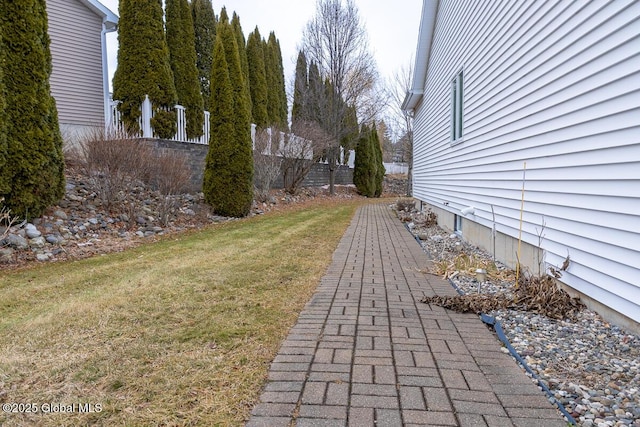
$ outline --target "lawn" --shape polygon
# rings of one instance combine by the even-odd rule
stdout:
[[[127,251],[74,262],[48,264],[28,269],[0,273],[0,401],[8,409],[39,411],[35,414],[0,413],[0,426],[31,425],[169,425],[242,426],[261,391],[271,360],[331,261],[332,254],[360,201],[341,201],[232,222],[191,233],[172,237]]]

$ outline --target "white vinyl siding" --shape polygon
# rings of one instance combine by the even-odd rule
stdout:
[[[523,240],[536,246],[542,222],[546,224],[542,243],[548,265],[561,265],[569,252],[572,262],[562,280],[571,287],[640,322],[640,49],[640,2],[631,0],[575,2],[559,0],[512,1],[440,0],[424,93],[414,117],[414,197],[455,213],[467,205],[476,207],[472,220],[491,228],[491,204],[495,209],[498,232],[517,238],[518,233],[524,161],[526,169]],[[459,69],[464,63],[464,144],[452,145],[451,78]]]
[[[104,106],[102,52],[102,19],[79,0],[47,0],[47,9],[52,58],[51,90],[56,102],[61,125],[66,124],[92,126],[104,124]]]

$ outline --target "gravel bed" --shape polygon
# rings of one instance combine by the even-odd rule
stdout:
[[[578,425],[587,427],[624,426],[640,427],[640,337],[605,321],[596,313],[585,308],[572,320],[556,320],[535,313],[515,310],[496,310],[486,313],[500,321],[507,337],[516,350],[576,421]],[[465,270],[448,271],[447,277],[464,293],[509,293],[515,281],[513,272],[499,263],[494,263],[490,255],[460,239],[457,235],[448,233],[436,225],[430,225],[426,215],[414,210],[406,211],[400,210],[398,214],[436,264],[448,266],[455,270],[455,260],[462,254],[471,255],[478,265],[491,267],[486,281],[480,283],[476,280],[474,266]]]

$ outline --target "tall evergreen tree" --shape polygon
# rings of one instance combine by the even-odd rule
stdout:
[[[309,85],[308,69],[306,57],[303,51],[299,51],[296,64],[293,96],[292,115],[292,125],[295,125],[297,121],[308,120],[306,107]]]
[[[224,95],[219,101],[218,78],[226,79],[220,68],[226,63],[231,95],[231,114],[221,114],[231,127],[224,126],[224,132],[217,132],[218,137],[213,137],[213,129],[210,144],[210,155],[219,157],[207,173],[216,175],[208,180],[206,189],[210,191],[209,202],[217,213],[227,216],[241,217],[248,214],[253,200],[253,167],[250,119],[250,105],[246,91],[246,86],[241,68],[237,44],[233,28],[228,22],[223,20],[223,14],[221,11],[221,20],[217,28],[217,36],[211,80],[212,84],[212,116],[216,115],[222,108],[227,109]],[[224,62],[219,58],[221,51],[224,55]],[[216,144],[221,145],[225,148],[221,150]],[[217,105],[223,102],[223,106]],[[220,142],[222,138],[227,140]]]
[[[5,167],[7,159],[6,122],[4,97],[5,97],[2,65],[0,65],[0,195],[8,193],[10,188],[9,183],[8,169]],[[4,51],[5,49],[2,45],[2,32],[0,26],[0,64],[4,64]]]
[[[231,23],[236,39],[241,68],[246,88],[246,95],[249,101],[248,105],[249,109],[249,114],[251,114],[251,104],[249,82],[249,75],[246,42],[240,22],[239,16],[234,11]]]
[[[252,107],[252,117],[253,123],[260,128],[264,128],[268,126],[267,102],[267,86],[262,38],[257,27],[249,36],[247,42],[247,52],[249,72],[249,84]]]
[[[171,138],[176,132],[174,105],[178,102],[169,59],[169,53],[164,32],[162,3],[158,0],[120,0],[119,7],[120,15],[118,33],[119,44],[118,57],[118,64],[113,81],[113,97],[120,102],[118,106],[123,121],[129,132],[139,132],[138,119],[140,115],[140,106],[147,94],[154,105],[154,117],[151,124],[159,137]]]
[[[0,196],[5,197],[5,203],[14,214],[27,219],[41,216],[45,209],[63,196],[65,186],[62,147],[63,142],[60,131],[55,101],[50,92],[49,80],[52,68],[45,0],[13,0],[0,2],[0,27],[2,35],[2,49],[3,60],[0,64],[4,78],[6,141],[6,161],[0,172],[4,177],[4,191]]]
[[[345,131],[341,139],[341,145],[343,149],[345,154],[344,161],[345,165],[348,161],[348,155],[349,151],[354,149],[358,139],[359,133],[359,128],[356,110],[354,106],[347,106],[345,116],[342,124],[345,126]]]
[[[196,56],[196,63],[203,102],[204,109],[209,111],[210,85],[211,72],[212,64],[212,57],[216,36],[216,17],[210,0],[192,0],[191,5],[194,32]]]
[[[309,66],[308,83],[308,95],[306,105],[307,111],[306,115],[312,120],[322,123],[322,115],[325,102],[324,95],[324,84],[320,75],[319,69],[316,63],[312,61]]]
[[[375,172],[374,179],[374,189],[375,187],[374,196],[376,197],[380,197],[382,193],[383,189],[383,182],[385,173],[385,169],[383,163],[382,148],[377,128],[374,124],[371,128],[371,141],[373,156],[374,163],[372,168]]]
[[[356,155],[354,163],[354,171],[353,180],[358,192],[367,197],[373,197],[375,194],[375,184],[374,179],[375,173],[372,169],[373,163],[374,165],[371,140],[371,133],[369,129],[366,125],[363,125],[360,134],[356,147]]]
[[[269,122],[282,128],[287,128],[287,103],[281,52],[279,42],[275,36],[275,32],[271,32],[266,43],[265,54],[265,67],[267,76],[268,90],[268,106]]]
[[[222,213],[233,210],[232,202],[234,197],[233,179],[232,160],[235,139],[233,93],[229,74],[229,70],[221,38],[217,37],[213,54],[211,85],[210,136],[209,146],[203,180],[203,192],[207,203],[214,207],[216,211]]]
[[[166,0],[166,35],[170,58],[170,62],[173,74],[178,103],[186,108],[186,133],[189,138],[197,138],[203,134],[204,109],[198,76],[198,71],[196,65],[197,57],[195,47],[195,37],[191,10],[187,0]]]

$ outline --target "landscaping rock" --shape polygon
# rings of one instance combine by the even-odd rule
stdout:
[[[30,223],[28,223],[25,227],[25,232],[27,237],[31,239],[36,238],[41,236],[42,234],[36,227],[36,226]]]
[[[44,247],[46,243],[46,241],[44,237],[40,236],[38,237],[36,237],[29,240],[29,244],[31,247],[40,248]]]
[[[63,220],[67,220],[68,218],[67,214],[63,211],[61,210],[57,210],[54,212],[54,216]]]
[[[60,237],[53,235],[47,235],[45,238],[48,243],[55,245],[60,244],[63,239]]]
[[[499,321],[507,337],[517,352],[524,357],[529,367],[547,384],[553,395],[577,421],[578,425],[585,427],[604,426],[625,426],[640,427],[640,335],[633,334],[607,322],[596,313],[585,308],[575,314],[574,318],[554,319],[528,311],[509,309],[496,309],[486,313]],[[416,226],[410,231],[416,236],[427,235],[432,237],[420,241],[424,249],[434,260],[434,266],[444,266],[447,272],[435,268],[429,272],[449,279],[467,295],[489,295],[510,294],[513,290],[515,275],[506,266],[494,261],[490,255],[452,234],[450,239],[441,238],[447,232],[436,226],[422,227],[418,219],[424,214],[413,211],[410,218],[403,212],[398,212],[398,216],[408,221],[415,221]],[[486,281],[480,287],[475,279],[476,268],[486,268],[489,274]],[[473,259],[481,265],[460,265],[461,259]]]
[[[8,234],[6,238],[6,241],[7,245],[12,247],[16,249],[26,249],[30,246],[29,245],[28,241],[23,237],[17,234]]]
[[[2,248],[0,248],[0,259],[6,262],[12,260],[15,252],[12,248],[6,247]]]
[[[43,253],[39,253],[35,255],[37,260],[42,262],[44,261],[48,261],[50,258],[48,254]]]

